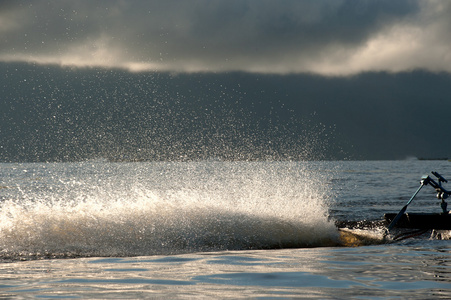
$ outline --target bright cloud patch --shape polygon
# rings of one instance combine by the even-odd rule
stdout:
[[[368,71],[383,71],[396,72],[417,69],[451,72],[451,20],[451,2],[445,1],[382,0],[378,1],[273,1],[257,0],[227,1],[221,0],[169,1],[59,1],[58,4],[39,1],[24,5],[8,2],[0,5],[0,32],[2,39],[0,46],[0,61],[18,61],[86,67],[96,66],[110,68],[123,68],[133,71],[208,72],[237,71],[286,74],[307,72],[325,75],[348,75]]]

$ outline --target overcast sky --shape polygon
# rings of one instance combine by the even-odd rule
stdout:
[[[236,1],[214,0],[117,1],[113,0],[85,1],[62,0],[10,1],[0,2],[0,61],[33,62],[80,66],[118,67],[136,71],[141,70],[185,72],[207,71],[211,72],[238,71],[285,74],[306,72],[327,75],[347,75],[370,71],[384,71],[395,72],[421,69],[437,72],[451,72],[451,1],[441,0],[284,0],[280,1],[260,0],[240,0]]]
[[[212,157],[236,159],[280,158],[285,159],[319,158],[398,159],[411,156],[431,158],[451,158],[450,120],[451,106],[451,0],[210,0],[118,1],[110,0],[4,1],[0,3],[0,161],[82,160],[95,157],[142,159],[202,159]],[[318,156],[304,155],[305,152],[323,153]]]

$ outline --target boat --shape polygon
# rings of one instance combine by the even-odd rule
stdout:
[[[395,228],[423,229],[438,230],[451,230],[451,215],[447,209],[447,202],[445,201],[451,194],[451,192],[445,189],[441,184],[449,182],[442,176],[438,173],[433,171],[431,172],[437,179],[437,181],[427,175],[423,176],[420,182],[420,186],[404,207],[403,207],[399,213],[388,213],[383,216],[388,225],[386,230],[390,231]],[[428,185],[429,185],[435,189],[437,193],[437,198],[441,200],[441,205],[442,211],[438,213],[406,213],[407,207],[413,200],[422,188],[422,187]]]
[[[451,214],[437,213],[404,213],[400,218],[394,228],[422,229],[448,230],[451,230]],[[395,218],[397,214],[395,213],[388,213],[384,215],[385,224],[390,224]]]
[[[451,194],[451,192],[445,189],[441,184],[449,182],[445,178],[438,173],[433,171],[432,174],[438,179],[436,180],[427,175],[421,177],[420,186],[407,203],[398,213],[385,213],[383,220],[371,221],[362,221],[352,222],[348,221],[336,222],[340,234],[340,238],[344,246],[357,246],[395,242],[409,238],[414,238],[451,239],[451,215],[447,208],[447,202],[445,201]],[[422,188],[428,184],[435,189],[437,193],[437,198],[441,200],[441,207],[442,211],[437,213],[406,213],[407,208]]]

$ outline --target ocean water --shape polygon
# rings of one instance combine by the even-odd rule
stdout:
[[[337,221],[379,221],[386,212],[399,212],[419,186],[421,176],[435,170],[451,180],[451,162],[410,160],[400,161],[278,162],[224,162],[218,161],[113,163],[101,160],[75,163],[0,164],[0,298],[87,298],[91,299],[182,298],[261,298],[380,299],[392,298],[411,299],[451,298],[451,240],[439,240],[424,236],[399,241],[383,240],[383,228],[368,229],[363,233],[379,242],[357,247],[349,247],[336,226]],[[426,186],[408,207],[407,212],[440,212],[440,206],[433,189]]]

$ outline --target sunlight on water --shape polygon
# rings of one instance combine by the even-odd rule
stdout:
[[[183,253],[201,251],[328,246],[338,242],[338,233],[333,223],[328,220],[329,191],[318,173],[298,163],[273,164],[247,163],[210,163],[122,164],[98,163],[88,168],[85,164],[25,165],[15,171],[36,173],[27,184],[10,188],[16,190],[3,202],[0,214],[0,238],[3,258],[75,257],[80,256],[121,256]],[[39,178],[37,173],[46,173]]]
[[[1,164],[0,173],[0,260],[1,298],[44,298],[188,298],[198,297],[221,298],[317,298],[321,299],[404,298],[413,299],[450,298],[450,240],[431,239],[430,234],[386,243],[381,240],[382,228],[367,225],[379,224],[383,211],[396,212],[406,203],[418,183],[418,179],[425,170],[440,170],[449,178],[451,166],[448,162],[419,162],[294,162],[236,163],[210,162],[176,163],[117,163],[99,162],[43,164]],[[430,198],[435,196],[433,191],[426,189],[408,211],[432,209]],[[330,217],[360,226],[336,229]],[[53,257],[77,259],[44,259]],[[344,245],[361,247],[339,247]]]

